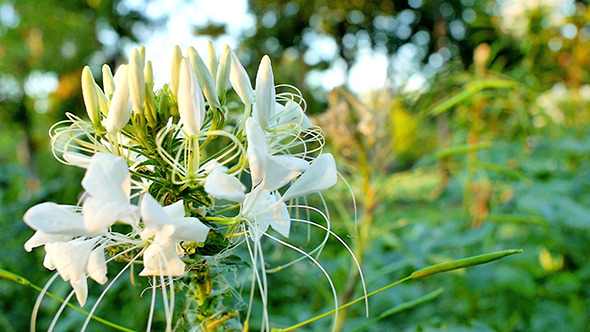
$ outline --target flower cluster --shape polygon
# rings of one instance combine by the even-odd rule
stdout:
[[[52,145],[55,157],[63,163],[88,169],[81,183],[85,193],[76,207],[44,202],[30,208],[24,216],[25,223],[37,231],[25,245],[25,250],[44,245],[46,253],[44,267],[56,271],[64,281],[69,281],[80,305],[84,305],[88,295],[87,277],[102,285],[108,282],[107,263],[114,260],[127,262],[127,267],[142,261],[140,276],[151,277],[153,290],[162,289],[168,331],[173,327],[174,284],[197,266],[207,266],[208,259],[246,243],[252,261],[253,281],[259,288],[264,309],[262,329],[269,330],[270,324],[266,310],[267,289],[262,244],[264,237],[285,245],[317,263],[314,258],[287,242],[292,222],[299,221],[315,225],[330,235],[328,214],[312,206],[293,204],[298,199],[336,185],[338,174],[332,154],[322,153],[323,137],[321,130],[313,125],[305,114],[305,102],[296,88],[285,85],[275,86],[270,59],[266,56],[260,61],[254,89],[246,71],[230,48],[226,46],[219,59],[210,43],[206,62],[193,47],[183,55],[179,47],[173,49],[170,83],[155,91],[151,61],[146,61],[144,48],[133,49],[129,62],[118,67],[114,75],[106,64],[102,69],[102,89],[96,82],[89,67],[82,71],[82,90],[89,121],[71,114],[51,129]],[[222,325],[222,319],[238,315],[227,310],[222,315],[200,315],[195,323],[206,329]],[[316,212],[325,219],[327,226],[293,218],[291,208],[303,208]],[[212,305],[210,301],[201,301],[195,305]],[[231,85],[238,97],[227,92]],[[125,271],[126,267],[111,282],[104,291]],[[269,227],[277,232],[283,239],[270,232]],[[96,309],[97,301],[89,315]]]

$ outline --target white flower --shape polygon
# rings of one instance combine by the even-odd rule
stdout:
[[[166,276],[180,276],[184,275],[184,264],[176,252],[176,241],[184,241],[205,242],[209,231],[209,228],[200,222],[199,218],[185,217],[183,201],[179,201],[169,206],[163,207],[149,194],[145,193],[143,197],[140,206],[141,216],[145,226],[145,230],[140,234],[142,239],[146,240],[154,236],[154,241],[146,250],[144,254],[144,268],[140,273],[141,276],[148,276],[152,275],[159,276],[161,272]]]
[[[250,235],[256,243],[270,226],[275,230],[285,237],[289,237],[290,229],[290,216],[286,205],[281,199],[280,194],[262,190],[259,186],[246,196],[241,213],[244,219],[248,220],[249,223]]]
[[[184,128],[189,136],[195,136],[199,134],[202,125],[205,118],[205,104],[202,92],[193,69],[186,58],[183,58],[180,66],[178,95],[178,110],[181,118],[184,124]]]
[[[185,263],[180,258],[177,253],[174,245],[170,244],[166,245],[162,245],[158,243],[152,243],[145,251],[143,255],[144,269],[138,274],[141,276],[161,276],[159,275],[176,277],[183,276],[185,271]]]
[[[309,165],[305,160],[289,156],[279,155],[277,156],[269,154],[268,147],[264,133],[258,124],[252,117],[246,120],[246,131],[248,143],[247,153],[252,177],[252,185],[256,186],[264,180],[263,188],[267,190],[275,190],[282,187],[307,169]]]
[[[333,156],[329,154],[321,154],[311,165],[304,160],[289,156],[277,155],[270,155],[264,133],[258,124],[252,117],[246,120],[246,130],[248,145],[248,157],[252,179],[253,188],[251,192],[242,197],[243,186],[238,179],[225,173],[225,168],[214,169],[207,178],[205,182],[205,190],[214,197],[231,200],[242,203],[240,215],[247,221],[253,241],[258,241],[270,226],[282,235],[288,238],[290,229],[290,218],[285,201],[324,190],[334,185],[337,181],[337,171]],[[282,198],[277,190],[292,182],[293,182]]]
[[[100,284],[106,283],[106,262],[104,258],[104,246],[94,249],[97,239],[84,240],[82,239],[77,239],[67,242],[62,242],[46,243],[45,248],[47,253],[45,262],[44,263],[46,267],[54,267],[58,272],[64,281],[69,281],[75,292],[77,299],[81,306],[85,304],[88,292],[86,279],[88,275],[94,280]]]
[[[133,224],[136,222],[136,215],[137,207],[130,203],[131,186],[130,185],[130,176],[126,161],[121,157],[116,157],[110,154],[98,153],[93,157],[81,184],[89,195],[84,201],[82,209],[86,231],[93,233],[103,231],[108,227],[118,221]]]

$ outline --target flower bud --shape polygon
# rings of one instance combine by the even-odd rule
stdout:
[[[205,117],[205,104],[202,92],[195,74],[192,67],[189,63],[189,59],[183,58],[180,66],[178,96],[178,110],[181,118],[184,124],[184,129],[189,136],[195,136],[199,134],[202,125]]]
[[[137,49],[139,49],[139,52],[141,60],[142,67],[145,66],[146,60],[146,53],[145,46],[141,46]]]
[[[207,66],[211,74],[212,78],[216,78],[218,64],[217,59],[215,52],[213,43],[210,40],[208,43],[207,65]]]
[[[115,82],[110,68],[108,65],[104,64],[102,68],[103,80],[103,87],[105,95],[107,99],[107,100],[111,100],[115,89]]]
[[[250,82],[250,80],[246,71],[235,54],[236,53],[231,52],[231,60],[230,81],[234,89],[244,104],[249,105],[253,104],[254,96],[254,92]]]
[[[94,86],[97,96],[98,96],[99,106],[100,111],[105,118],[108,114],[108,100],[98,84],[95,83]]]
[[[211,73],[198,53],[194,48],[190,47],[187,52],[190,62],[193,68],[196,75],[197,79],[210,106],[216,108],[220,108],[220,104],[215,87]]]
[[[129,95],[129,82],[127,74],[128,70],[127,65],[121,65],[118,69],[115,75],[115,90],[110,104],[106,127],[107,131],[112,134],[118,132],[126,125],[130,118]]]
[[[274,114],[275,104],[275,91],[274,80],[270,58],[266,54],[262,59],[259,66],[256,79],[256,100],[255,107],[253,110],[253,116],[264,130],[268,127],[268,122]]]
[[[131,99],[133,107],[134,114],[143,114],[143,107],[145,99],[145,80],[143,64],[141,57],[140,51],[135,47],[132,51],[130,60],[128,68],[128,74],[130,94]]]
[[[170,86],[172,94],[176,97],[178,96],[179,79],[180,65],[183,58],[182,55],[181,50],[179,46],[175,46],[173,50],[171,65],[171,77]]]
[[[85,66],[82,72],[81,82],[84,102],[86,107],[87,113],[90,119],[95,126],[100,124],[101,117],[99,107],[99,101],[98,96],[95,90],[95,82],[91,71],[89,67]]]
[[[225,91],[226,91],[229,83],[229,79],[231,64],[231,51],[229,46],[225,45],[217,70],[216,81],[216,88],[219,96],[225,95]]]
[[[153,69],[152,62],[147,60],[144,70],[145,83],[153,86],[154,83],[153,78]]]

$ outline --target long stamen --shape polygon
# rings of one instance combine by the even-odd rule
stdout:
[[[30,330],[31,332],[35,332],[36,330],[36,322],[38,313],[42,300],[52,283],[56,280],[59,275],[56,271],[54,274],[45,285],[38,296],[33,308],[32,314],[31,315]]]
[[[69,294],[64,300],[64,301],[61,306],[60,306],[53,319],[48,330],[48,332],[52,332],[55,327],[60,316],[63,311],[75,293],[75,290],[72,290]]]
[[[149,332],[151,331],[152,322],[154,314],[156,295],[156,278],[157,277],[153,276],[152,287],[152,295],[150,309],[149,313],[147,326],[146,331]]]
[[[275,241],[280,244],[300,253],[313,262],[322,272],[325,276],[329,283],[333,294],[335,311],[333,321],[332,331],[336,331],[336,326],[338,319],[338,298],[336,290],[332,280],[330,276],[323,266],[314,258],[303,250],[300,249],[288,243],[266,233],[263,233],[263,235]]]

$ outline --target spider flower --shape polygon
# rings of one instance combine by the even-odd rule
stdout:
[[[70,283],[79,303],[83,306],[88,296],[88,277],[102,285],[107,282],[107,262],[126,260],[126,265],[105,287],[103,295],[123,273],[141,259],[143,268],[138,275],[149,278],[153,294],[148,326],[149,331],[154,315],[156,289],[162,290],[167,331],[172,330],[173,322],[175,282],[188,291],[186,309],[200,313],[197,324],[227,319],[216,315],[224,290],[210,291],[211,284],[218,285],[223,276],[209,276],[208,264],[221,264],[219,258],[245,243],[251,260],[255,282],[260,290],[263,310],[263,330],[270,330],[267,298],[268,294],[262,236],[296,251],[302,256],[288,265],[307,258],[320,268],[329,281],[335,298],[336,291],[327,273],[312,255],[319,253],[332,233],[327,211],[310,206],[289,203],[333,186],[339,177],[332,154],[322,153],[323,135],[319,128],[313,126],[305,114],[305,102],[297,88],[282,84],[276,85],[270,58],[264,55],[257,71],[254,89],[246,71],[230,48],[226,46],[218,59],[210,43],[206,63],[192,47],[184,58],[178,46],[174,48],[170,69],[170,83],[153,92],[153,70],[142,48],[134,49],[128,65],[120,65],[113,76],[109,67],[104,65],[102,89],[94,80],[88,66],[83,70],[82,87],[89,121],[68,113],[68,119],[53,126],[51,132],[53,153],[62,163],[87,169],[81,184],[85,192],[78,206],[63,205],[47,202],[32,206],[23,217],[26,224],[37,232],[24,244],[27,251],[43,245],[46,253],[44,265]],[[309,253],[269,233],[269,227],[285,238],[290,237],[292,221],[308,223],[326,232],[325,240]],[[290,208],[311,210],[325,219],[326,226],[291,216]],[[230,85],[243,104],[231,102]],[[237,202],[229,207],[212,199]],[[101,299],[102,294],[90,312],[91,317]]]
[[[184,205],[182,200],[163,208],[150,194],[145,193],[140,206],[142,219],[145,225],[145,230],[140,234],[142,239],[146,240],[153,237],[153,241],[144,254],[144,269],[140,272],[140,276],[160,276],[160,274],[174,276],[183,276],[185,264],[181,260],[176,251],[176,243],[179,241],[191,241],[204,243],[208,235],[209,228],[201,223],[197,218],[189,217],[185,217]]]

